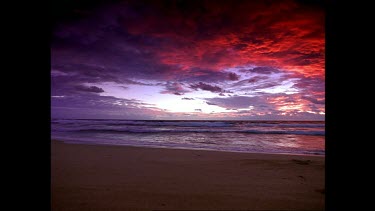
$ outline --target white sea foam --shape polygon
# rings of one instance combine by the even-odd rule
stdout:
[[[62,140],[73,142],[80,142],[94,144],[127,145],[140,146],[182,148],[216,150],[246,152],[285,153],[300,154],[324,154],[325,142],[325,126],[324,122],[293,122],[241,121],[149,121],[127,120],[86,120],[56,119],[51,122],[51,130],[52,138]]]

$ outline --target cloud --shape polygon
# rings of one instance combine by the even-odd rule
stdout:
[[[324,95],[325,89],[325,80],[320,77],[306,77],[302,75],[297,75],[299,76],[295,77],[299,79],[295,85],[293,87],[301,90],[302,91],[306,91],[314,93],[320,93]]]
[[[102,96],[93,94],[89,92],[85,92],[79,95],[74,95],[66,96],[63,98],[53,98],[51,101],[51,107],[64,107],[68,106],[75,108],[91,108],[89,107],[96,108],[108,109],[119,108],[124,109],[135,108],[139,108],[146,105],[151,106],[138,100],[132,99],[128,99],[118,98],[110,96]]]
[[[184,100],[194,100],[194,98],[190,98],[185,97],[180,99]]]
[[[302,96],[301,98],[309,101],[315,104],[320,104],[324,105],[325,104],[325,100],[320,100],[307,96]]]
[[[278,69],[271,67],[255,67],[255,68],[244,70],[241,71],[246,71],[254,73],[263,74],[268,74],[280,72]]]
[[[266,82],[263,82],[258,84],[254,87],[251,89],[256,90],[257,90],[269,88],[275,87],[281,84],[281,82],[279,81],[270,81]]]
[[[183,95],[185,93],[189,92],[189,90],[185,89],[183,83],[173,82],[167,82],[165,85],[165,90],[160,93],[165,94]]]
[[[202,112],[202,109],[194,109],[195,111]]]
[[[195,90],[199,89],[212,92],[216,93],[220,93],[225,91],[221,88],[217,86],[213,86],[205,83],[199,82],[199,83],[191,85],[190,84],[190,88],[195,89]]]
[[[118,68],[118,72],[126,72],[135,77],[149,78],[158,77],[176,79],[176,75],[167,73],[176,72],[183,73],[190,72],[197,68],[208,70],[213,74],[220,72],[223,68],[252,63],[260,66],[271,63],[279,67],[287,67],[291,70],[305,72],[309,74],[323,73],[324,69],[324,14],[322,8],[305,5],[300,2],[290,1],[267,3],[259,1],[255,2],[241,2],[241,4],[229,2],[185,2],[181,3],[171,2],[168,6],[158,1],[150,3],[131,1],[127,4],[115,3],[108,3],[106,6],[81,16],[80,21],[72,21],[61,24],[55,30],[52,48],[53,63],[63,63],[63,58],[81,60],[79,64],[88,64],[94,61],[104,67]],[[305,60],[309,60],[309,64],[301,65]],[[293,70],[297,68],[302,70]]]
[[[72,62],[71,60],[65,61],[60,62],[56,62],[52,56],[52,68],[59,69],[52,71],[52,76],[56,76],[56,72],[59,73],[57,76],[62,76],[58,79],[70,78],[79,81],[95,82],[100,81],[102,82],[107,81],[112,81],[117,82],[120,80],[115,76],[115,72],[111,68],[105,67],[101,65],[91,64],[87,64],[86,62],[78,63]],[[56,60],[66,60],[62,58],[64,57],[60,57]],[[55,51],[51,53],[56,53]]]
[[[221,98],[205,98],[207,104],[213,104],[224,108],[231,109],[245,109],[250,107],[248,106],[255,106],[262,105],[269,106],[267,101],[264,98],[260,97],[255,97],[237,96],[231,96],[233,97]]]
[[[228,76],[229,80],[234,81],[235,81],[239,80],[240,76],[235,73],[229,73]]]
[[[104,92],[105,91],[101,88],[94,86],[89,86],[79,85],[75,87],[76,89],[76,90],[85,92],[100,93]]]
[[[306,115],[302,113],[309,113],[313,112],[315,116],[319,113],[324,111],[324,106],[321,101],[316,102],[311,98],[307,98],[315,102],[311,103],[303,103],[299,100],[305,98],[298,94],[291,94],[289,95],[281,93],[282,94],[265,94],[261,96],[247,97],[249,96],[234,96],[223,98],[205,98],[207,104],[214,104],[217,106],[230,110],[236,111],[238,115],[245,113],[252,116],[257,115],[263,116],[264,115],[271,115],[279,117],[283,115],[300,116]],[[308,115],[309,117],[312,115]]]
[[[133,99],[127,99],[117,98],[109,96],[101,96],[88,93],[77,96],[75,95],[71,96],[67,96],[63,98],[51,98],[51,112],[52,118],[112,118],[145,119],[151,119],[157,116],[166,116],[165,112],[151,104],[146,104],[140,101]]]
[[[154,84],[144,83],[141,82],[128,79],[124,79],[120,82],[127,84],[135,85],[150,86],[154,86]]]
[[[256,76],[254,77],[253,77],[249,79],[248,80],[249,83],[254,83],[259,82],[259,81],[268,79],[268,77],[264,76]]]
[[[65,107],[74,107],[79,102],[93,109],[103,101],[116,104],[117,100],[105,98],[91,98],[86,102],[82,102],[78,99],[100,93],[111,94],[111,87],[85,86],[81,84],[95,84],[112,83],[119,87],[127,87],[120,91],[122,95],[136,95],[138,100],[148,92],[155,94],[159,101],[177,96],[162,95],[167,94],[180,96],[189,93],[189,97],[200,98],[197,91],[202,90],[214,93],[220,96],[206,102],[227,108],[245,108],[251,104],[255,106],[251,111],[241,111],[243,116],[247,112],[259,113],[270,112],[275,115],[294,111],[294,115],[299,115],[298,111],[320,112],[324,111],[325,30],[323,5],[317,4],[308,4],[301,1],[240,1],[198,1],[157,1],[140,1],[131,0],[124,2],[112,1],[83,9],[73,8],[53,26],[51,41],[51,96],[67,96],[63,98],[53,98],[65,103]],[[291,91],[288,95],[279,95],[279,92]],[[232,93],[239,96],[231,96],[224,93]],[[170,118],[177,114],[168,113]],[[211,97],[212,93],[202,93]]]
[[[178,73],[178,80],[186,82],[198,82],[196,81],[205,82],[217,82],[229,80],[229,76],[227,72],[223,71],[218,71],[211,69],[206,69],[199,67],[193,66],[189,68],[184,70],[179,70]]]

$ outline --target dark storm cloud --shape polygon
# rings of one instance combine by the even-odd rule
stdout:
[[[200,82],[197,84],[190,85],[190,89],[191,88],[196,90],[199,89],[212,92],[216,93],[220,93],[225,91],[221,88],[217,86],[212,86],[212,85]]]

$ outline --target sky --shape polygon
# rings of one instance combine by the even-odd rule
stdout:
[[[234,0],[230,1],[162,0],[145,1],[135,0],[122,1],[95,1],[91,4],[72,4],[58,11],[52,25],[51,36],[51,118],[112,119],[201,120],[325,120],[325,15],[323,6],[317,1],[247,1]]]

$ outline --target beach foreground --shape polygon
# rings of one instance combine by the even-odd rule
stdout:
[[[243,153],[191,150],[94,145],[67,144],[57,141],[52,141],[51,150],[51,197],[52,211],[69,210],[73,211],[98,210],[247,210],[324,210],[325,198],[325,171],[324,156],[309,156]]]

